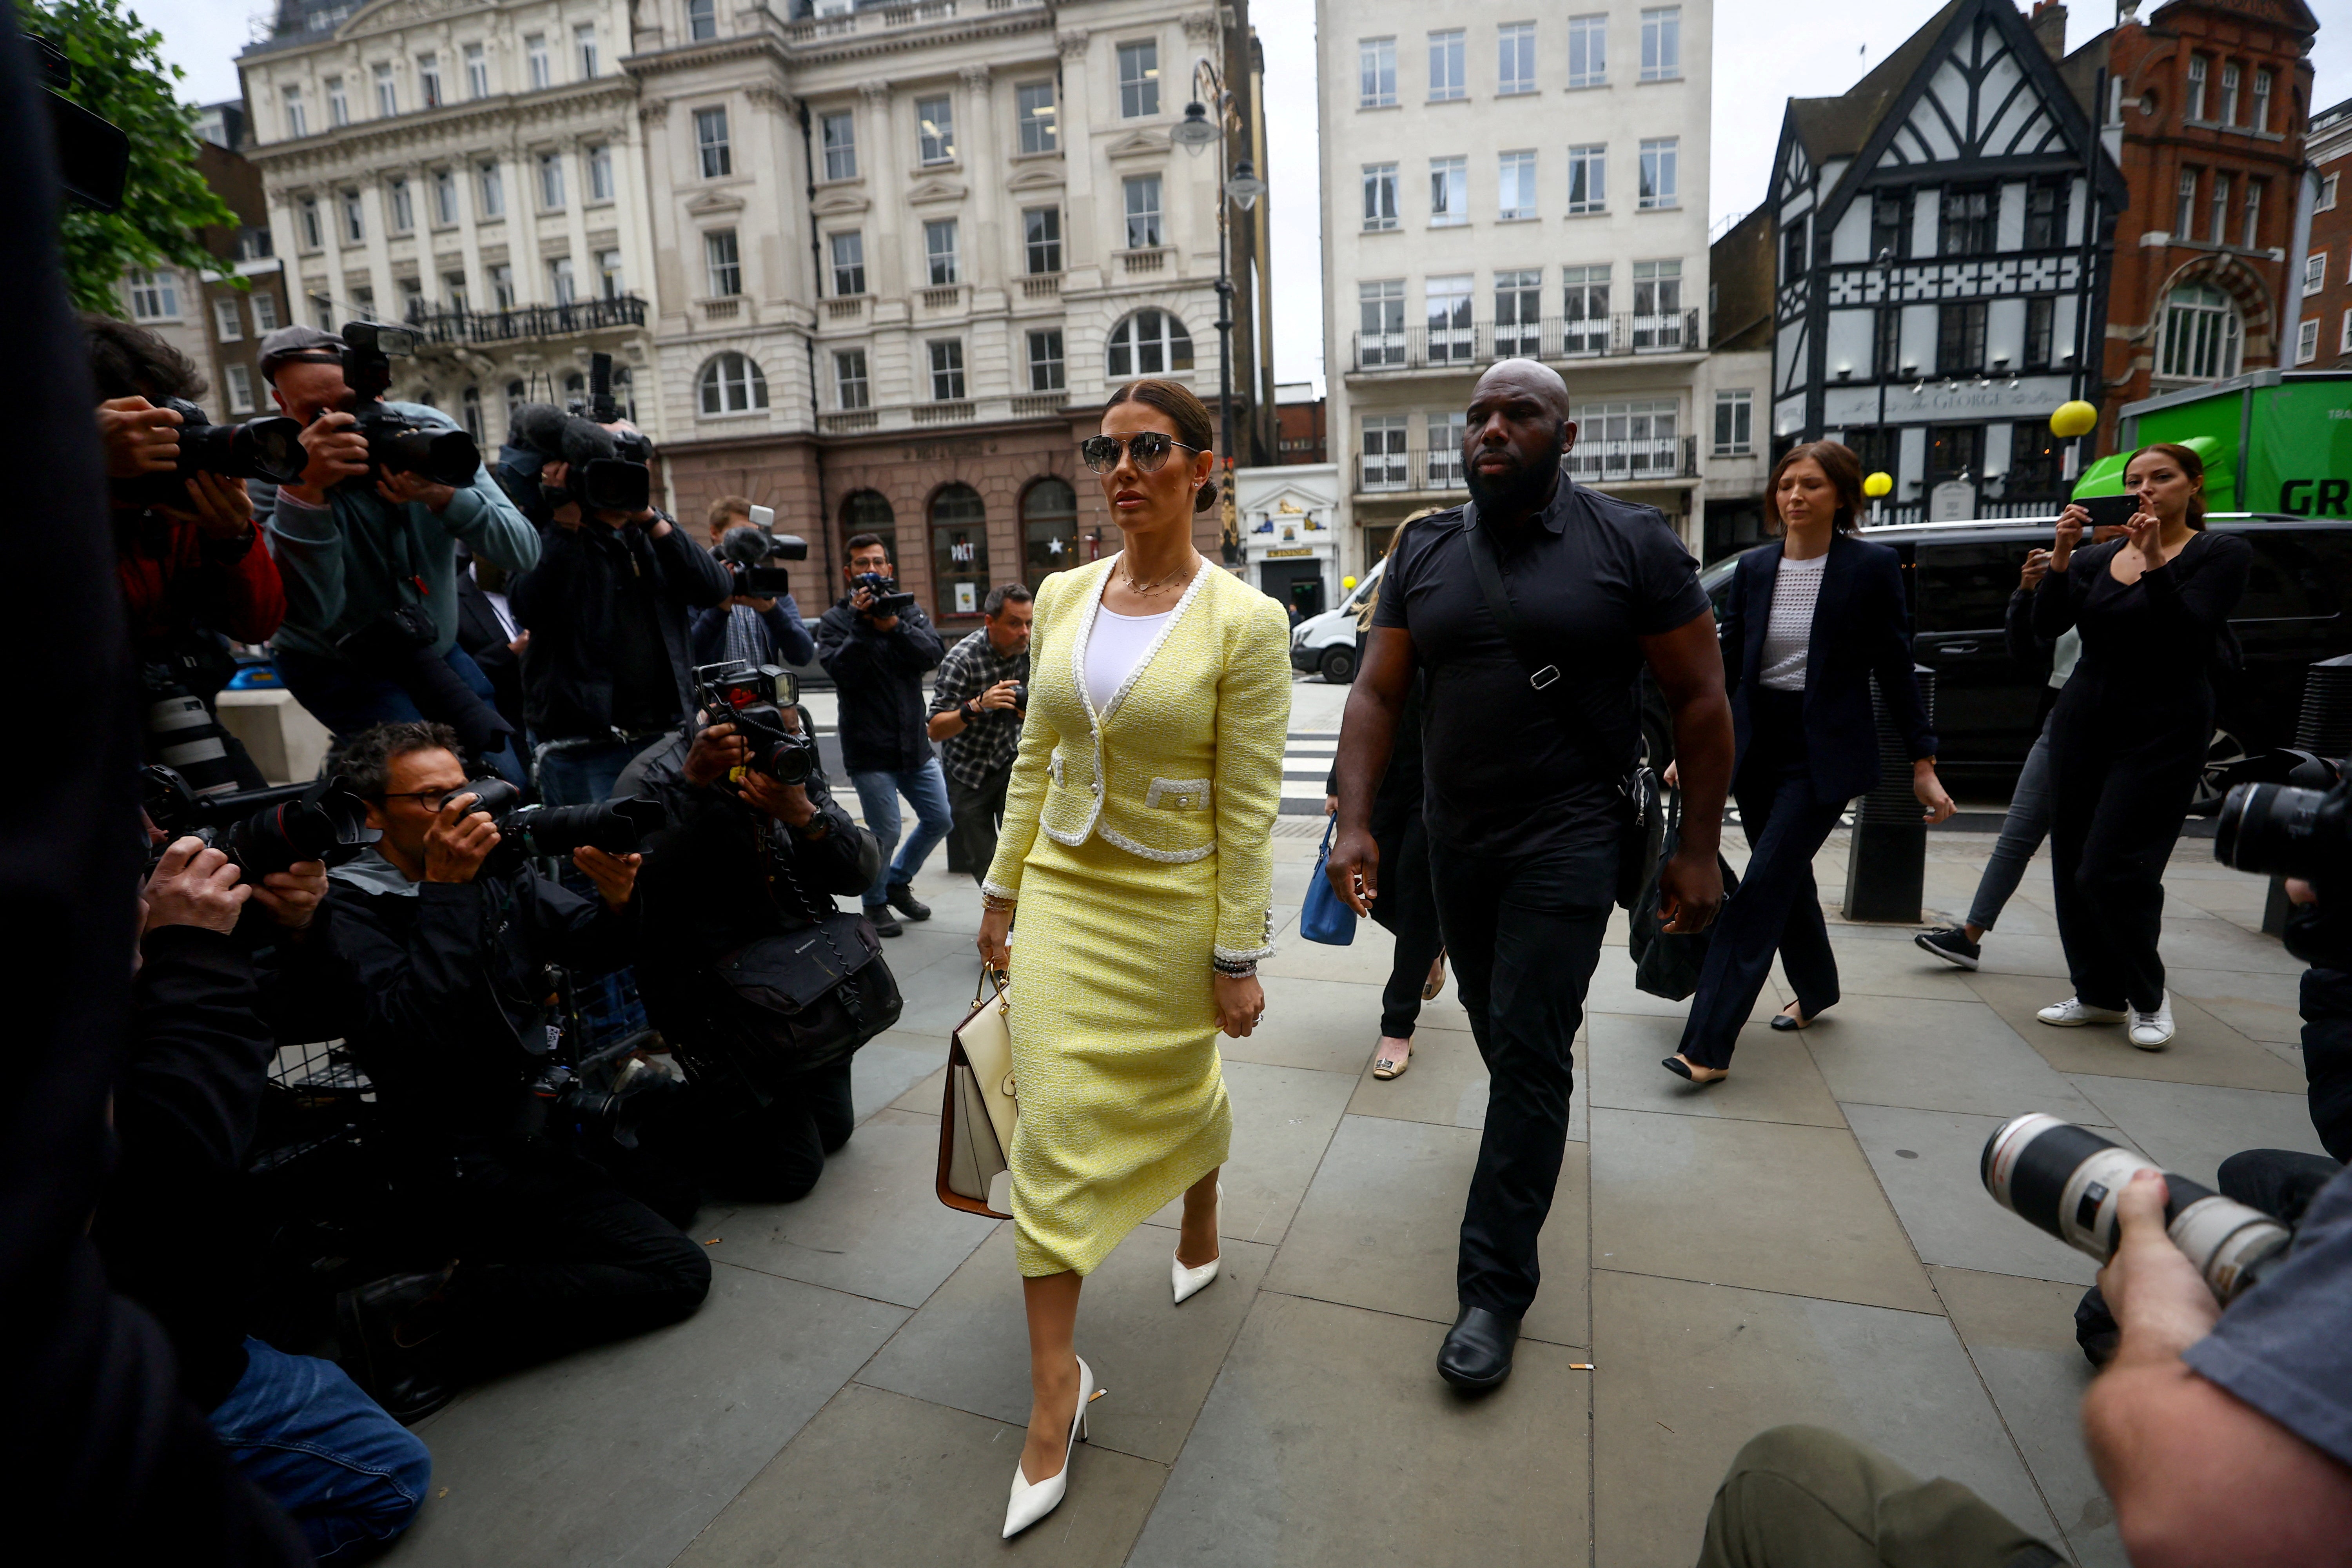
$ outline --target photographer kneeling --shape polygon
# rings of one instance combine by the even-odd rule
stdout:
[[[374,849],[331,872],[323,944],[314,940],[305,956],[320,962],[304,976],[314,1006],[331,1007],[376,1090],[417,1213],[420,1255],[456,1262],[347,1291],[337,1302],[346,1364],[394,1414],[412,1420],[447,1400],[449,1377],[475,1376],[656,1328],[692,1314],[708,1292],[710,1270],[704,1250],[549,1133],[546,1102],[533,1092],[551,1053],[549,965],[609,970],[632,957],[638,923],[633,896],[639,858],[580,847],[572,858],[603,896],[588,901],[497,851],[501,834],[475,801],[450,729],[429,723],[390,723],[356,735],[334,761],[383,836]]]
[[[737,725],[719,723],[644,755],[622,775],[622,788],[662,799],[673,825],[649,845],[638,891],[645,926],[636,974],[650,1016],[689,1068],[690,1093],[656,1135],[712,1187],[740,1199],[788,1203],[805,1195],[854,1128],[849,1054],[805,1066],[808,1052],[742,1005],[722,968],[740,968],[756,943],[830,923],[826,935],[851,961],[864,960],[856,994],[866,1017],[831,1016],[845,1037],[816,1051],[819,1058],[877,1034],[898,1016],[897,994],[873,943],[837,913],[835,896],[862,893],[881,866],[880,846],[832,799],[815,759],[806,711],[786,702],[772,710],[793,742],[786,773],[807,769],[802,782],[787,784],[761,767]]]

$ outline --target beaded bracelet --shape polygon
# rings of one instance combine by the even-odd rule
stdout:
[[[1013,910],[1016,906],[1017,900],[994,894],[983,892],[982,899],[984,909],[992,911]]]
[[[1224,977],[1241,979],[1255,978],[1257,968],[1255,961],[1234,961],[1213,957],[1213,966],[1217,974]]]

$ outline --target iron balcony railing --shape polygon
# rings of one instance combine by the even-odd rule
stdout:
[[[1599,483],[1697,478],[1696,437],[1667,436],[1632,439],[1581,441],[1563,460],[1563,470],[1580,482]],[[1466,489],[1461,448],[1408,445],[1391,447],[1359,447],[1356,466],[1358,492],[1457,490]]]
[[[1663,353],[1697,353],[1703,348],[1697,310],[1645,314],[1630,312],[1520,322],[1483,321],[1454,326],[1411,326],[1385,331],[1355,332],[1351,367],[1358,372],[1471,368],[1510,357],[1561,360]]]
[[[421,332],[427,342],[482,344],[566,336],[609,329],[644,326],[647,306],[644,300],[632,294],[559,304],[520,307],[499,310],[478,311],[465,309],[421,310],[412,312],[408,323]]]

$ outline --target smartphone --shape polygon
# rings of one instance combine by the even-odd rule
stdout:
[[[775,513],[773,507],[755,505],[750,508],[750,522],[765,531],[773,531]]]
[[[2136,497],[2129,495],[2086,497],[2077,502],[2089,513],[2091,528],[2123,527],[2138,510],[2138,502]]]

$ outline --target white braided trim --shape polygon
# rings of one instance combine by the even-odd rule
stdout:
[[[980,884],[980,890],[985,895],[1009,900],[1017,900],[1018,895],[1017,889],[1005,888],[990,880],[984,879]]]
[[[1166,850],[1150,847],[1135,842],[1098,820],[1094,829],[1105,841],[1129,853],[1160,863],[1181,864],[1194,862],[1205,858],[1217,851],[1215,843],[1182,850]]]
[[[1276,955],[1277,949],[1271,945],[1250,950],[1229,949],[1222,945],[1213,945],[1213,959],[1237,963],[1251,963]]]

